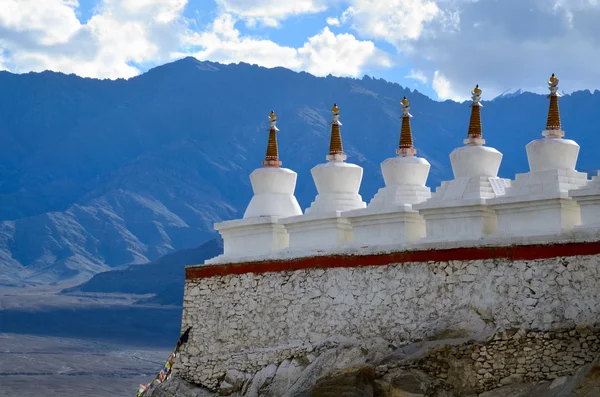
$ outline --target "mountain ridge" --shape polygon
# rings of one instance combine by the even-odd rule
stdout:
[[[227,65],[184,58],[127,80],[97,80],[51,72],[17,75],[0,72],[0,285],[16,285],[84,282],[96,273],[133,264],[146,263],[177,250],[191,248],[215,236],[212,223],[241,216],[252,194],[248,174],[260,165],[266,146],[267,113],[273,108],[278,114],[280,156],[285,166],[299,173],[296,194],[303,209],[309,205],[316,193],[309,170],[326,159],[331,104],[337,102],[341,108],[342,133],[348,160],[365,168],[361,193],[367,202],[383,184],[378,163],[395,154],[400,130],[399,103],[403,96],[410,98],[414,139],[419,154],[433,164],[427,185],[434,188],[443,180],[453,178],[447,155],[461,145],[468,127],[469,109],[466,103],[434,101],[418,91],[367,76],[361,79],[314,76],[281,68],[270,69],[244,63]],[[523,145],[541,136],[547,110],[546,96],[525,92],[513,97],[484,101],[483,117],[484,139],[505,154],[500,174],[509,178],[528,169]],[[593,150],[599,130],[592,115],[600,103],[600,92],[578,91],[561,98],[561,110],[567,136],[581,143],[580,169],[597,169]]]
[[[104,293],[108,294],[117,293],[142,295],[154,293],[155,297],[139,300],[137,304],[153,304],[182,306],[185,280],[185,266],[200,264],[206,260],[223,253],[223,243],[221,239],[216,238],[206,242],[195,248],[180,250],[161,257],[147,264],[129,266],[121,270],[112,270],[94,275],[91,279],[80,285],[64,289],[61,293],[65,294],[82,293]]]

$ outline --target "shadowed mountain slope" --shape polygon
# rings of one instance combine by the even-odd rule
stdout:
[[[187,249],[166,255],[150,263],[142,265],[133,265],[121,270],[114,270],[97,274],[88,281],[76,287],[65,289],[64,293],[90,292],[95,293],[121,293],[142,295],[147,294],[155,294],[155,297],[143,301],[139,303],[182,306],[185,277],[185,266],[203,263],[207,259],[217,256],[223,252],[223,244],[221,239],[213,239],[194,249]]]
[[[285,166],[298,172],[297,198],[304,209],[316,195],[309,168],[325,160],[329,142],[330,107],[336,101],[340,107],[344,145],[350,161],[365,167],[361,193],[367,202],[383,184],[378,163],[394,154],[400,134],[399,103],[404,95],[410,99],[415,144],[419,153],[433,164],[428,184],[433,187],[452,176],[448,155],[466,137],[469,115],[468,103],[436,102],[417,92],[377,79],[321,78],[280,68],[268,69],[247,64],[223,65],[188,58],[153,69],[130,80],[102,81],[50,72],[16,75],[0,71],[0,285],[44,284],[83,281],[104,270],[149,262],[171,252],[192,247],[215,236],[211,225],[216,221],[240,217],[252,194],[248,174],[261,163],[266,146],[267,115],[273,108],[278,114],[280,156]],[[541,136],[548,104],[544,95],[519,93],[484,103],[482,112],[485,140],[505,154],[500,174],[506,178],[528,170],[524,144]],[[582,147],[578,168],[588,170],[600,168],[595,152],[600,129],[594,115],[600,104],[600,93],[584,91],[565,96],[560,102],[563,124],[568,138],[576,139]]]

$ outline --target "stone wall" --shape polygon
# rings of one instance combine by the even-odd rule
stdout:
[[[484,342],[471,342],[458,345],[446,345],[433,350],[425,357],[409,365],[420,369],[433,376],[464,392],[479,392],[516,383],[521,384],[542,381],[550,381],[563,377],[572,375],[581,367],[591,362],[599,355],[599,331],[585,328],[578,328],[554,332],[542,331],[535,332],[522,330],[497,333]],[[398,366],[393,363],[377,367],[377,371],[379,376]]]
[[[266,272],[246,269],[241,265],[188,270],[185,292],[182,328],[193,327],[189,341],[185,346],[177,371],[182,378],[215,389],[229,369],[253,374],[266,366],[293,357],[306,356],[329,340],[364,340],[381,337],[393,344],[401,344],[405,341],[432,337],[447,332],[474,332],[487,328],[504,329],[553,330],[577,326],[591,326],[598,321],[600,310],[600,254],[590,254],[589,246],[583,249],[566,246],[541,247],[538,251],[543,259],[518,259],[504,256],[489,258],[502,253],[500,249],[489,248],[466,252],[464,260],[439,260],[440,252],[417,256],[388,256],[397,263],[362,266],[374,262],[368,258],[336,257],[327,268],[318,268],[326,262],[314,258],[314,267],[298,268],[297,263],[282,263],[280,267],[297,270],[275,269],[274,264],[262,264]],[[553,365],[525,369],[537,376],[547,368],[554,373]],[[500,382],[505,373],[491,371],[494,382]],[[567,256],[548,257],[550,252],[560,252]],[[356,263],[362,264],[354,267],[343,266]],[[573,255],[582,251],[587,255]],[[598,250],[598,243],[591,251]]]

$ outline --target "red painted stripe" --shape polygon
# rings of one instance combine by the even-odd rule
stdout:
[[[479,247],[414,251],[402,251],[390,253],[357,255],[330,255],[266,261],[200,266],[191,266],[186,268],[186,279],[194,279],[237,274],[277,272],[295,270],[322,268],[347,268],[369,266],[380,266],[398,263],[434,261],[438,262],[493,259],[498,258],[503,258],[511,260],[531,260],[575,256],[586,256],[600,254],[600,241],[592,242],[554,244],[542,245],[529,245],[486,247]]]

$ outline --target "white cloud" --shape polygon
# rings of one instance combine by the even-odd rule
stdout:
[[[424,71],[441,70],[446,80],[452,83],[452,92],[445,97],[451,97],[457,93],[467,95],[476,83],[485,88],[485,96],[490,99],[511,87],[540,92],[548,92],[545,83],[553,71],[561,78],[561,88],[568,92],[580,89],[600,87],[600,72],[595,66],[600,60],[600,26],[597,22],[600,18],[600,7],[598,3],[585,0],[557,1],[558,6],[553,8],[546,0],[506,0],[502,2],[478,1],[460,3],[460,19],[458,29],[449,32],[425,35],[411,43],[412,51],[405,53],[416,67]]]
[[[302,48],[298,49],[298,55],[303,60],[303,65],[302,69],[318,76],[330,74],[340,76],[359,76],[365,67],[390,67],[391,63],[387,54],[376,48],[373,42],[367,41],[359,41],[352,35],[347,33],[334,35],[326,26],[319,34],[309,38]]]
[[[130,63],[159,62],[170,59],[171,52],[178,47],[185,29],[180,17],[188,0],[104,0],[99,4],[98,11],[86,24],[81,24],[76,17],[78,3],[74,0],[0,0],[0,46],[11,54],[4,63],[13,71],[41,71],[47,69],[73,73],[87,77],[113,78],[134,76],[140,71]]]
[[[383,39],[396,45],[399,41],[417,39],[422,35],[425,25],[438,16],[441,12],[435,1],[431,0],[351,0],[351,6],[343,13],[343,20],[351,20],[353,29],[363,36],[370,38]]]
[[[192,55],[201,60],[208,60],[225,63],[245,62],[268,67],[282,66],[292,69],[300,69],[301,63],[297,56],[297,50],[290,47],[281,46],[270,40],[248,37],[242,37],[234,25],[236,21],[233,16],[224,13],[214,21],[210,30],[202,33],[195,33],[187,38],[187,44],[191,47],[200,47],[199,51],[183,53],[179,55]]]
[[[600,88],[600,71],[595,66],[600,60],[600,0],[504,0],[500,1],[468,0],[345,0],[346,8],[339,18],[341,23],[349,23],[358,39],[384,40],[395,47],[402,62],[430,76],[439,70],[436,86],[442,97],[467,97],[474,84],[479,83],[486,88],[486,97],[492,98],[511,86],[539,92],[546,92],[545,82],[551,72],[555,72],[561,76],[561,88],[567,91],[589,88]],[[444,89],[444,81],[451,85],[452,90]]]
[[[491,98],[510,87],[545,92],[548,75],[554,71],[561,79],[561,91],[600,88],[600,71],[596,66],[600,61],[600,0],[301,0],[289,2],[270,0],[205,0],[218,3],[217,18],[204,30],[190,31],[193,23],[182,16],[188,0],[101,0],[94,15],[84,24],[77,19],[79,3],[75,0],[0,0],[0,67],[19,72],[50,69],[92,77],[110,78],[134,76],[140,72],[136,65],[149,66],[169,61],[176,55],[193,54],[202,59],[225,62],[243,61],[268,66],[282,66],[321,75],[327,74],[360,76],[366,69],[391,66],[391,56],[377,48],[375,44],[384,41],[393,45],[397,52],[393,57],[412,70],[406,77],[432,86],[441,98],[466,98],[475,83],[485,88],[485,98]],[[242,35],[234,23],[278,26],[290,16],[314,13],[338,8],[341,15],[326,17],[327,26],[350,27],[350,32],[335,34],[327,27],[295,47],[281,45],[267,38]],[[293,28],[285,34],[295,34]]]
[[[457,101],[461,101],[467,99],[466,97],[458,94],[453,91],[451,82],[438,70],[435,70],[432,82],[432,87],[436,93],[439,99],[444,100],[451,99]]]
[[[216,61],[226,63],[233,63],[242,61],[267,67],[281,66],[296,70],[303,70],[318,76],[324,76],[330,74],[341,76],[359,76],[364,68],[371,67],[385,67],[390,65],[389,56],[376,48],[373,42],[357,40],[352,34],[334,34],[326,27],[319,33],[311,37],[299,48],[281,46],[272,41],[264,39],[251,37],[243,37],[235,27],[235,18],[227,13],[217,18],[209,31],[202,33],[196,33],[188,38],[188,44],[192,47],[200,47],[199,51],[186,53],[192,55],[199,59]]]
[[[428,83],[428,79],[427,77],[422,71],[418,70],[411,69],[408,75],[405,76],[405,78],[412,79],[419,81],[422,84],[426,84]]]
[[[328,0],[296,0],[292,1],[270,0],[215,0],[221,9],[222,13],[235,15],[247,21],[250,25],[254,25],[258,21],[267,26],[278,26],[280,21],[290,16],[325,11]]]
[[[104,0],[105,7],[115,10],[129,17],[145,20],[154,20],[160,23],[167,23],[172,22],[181,16],[182,11],[186,5],[188,0]]]
[[[5,65],[5,59],[4,50],[0,49],[0,71],[7,71],[8,69]]]
[[[78,5],[77,0],[46,0],[42,1],[34,0],[0,0],[0,25],[2,29],[11,32],[19,32],[24,36],[22,40],[34,41],[38,42],[42,45],[49,45],[66,42],[80,27],[79,21],[77,19],[74,12]],[[5,33],[2,33],[0,37],[4,37]]]
[[[341,23],[339,19],[334,17],[329,17],[326,19],[326,23],[331,26],[338,27],[342,24]]]
[[[0,48],[6,49],[11,56],[4,56],[4,64],[13,71],[40,71],[48,69],[90,77],[110,78],[129,77],[140,74],[136,64],[158,64],[178,56],[192,54],[199,58],[227,63],[243,61],[269,67],[281,66],[296,70],[304,70],[319,76],[330,74],[341,76],[359,76],[365,68],[390,66],[389,55],[376,48],[373,42],[360,40],[350,33],[334,34],[327,28],[308,38],[302,46],[297,48],[280,45],[267,39],[241,35],[235,27],[238,17],[231,14],[220,14],[206,31],[191,32],[182,15],[188,0],[102,0],[95,14],[83,25],[76,18],[78,3],[74,0],[50,0],[42,2],[31,0],[0,0]],[[222,8],[232,9],[245,16],[240,18],[263,18],[269,15],[281,18],[292,13],[312,12],[325,6],[318,0],[304,0],[291,4],[275,2],[270,0],[258,1],[219,0]],[[260,7],[270,9],[267,14]]]

